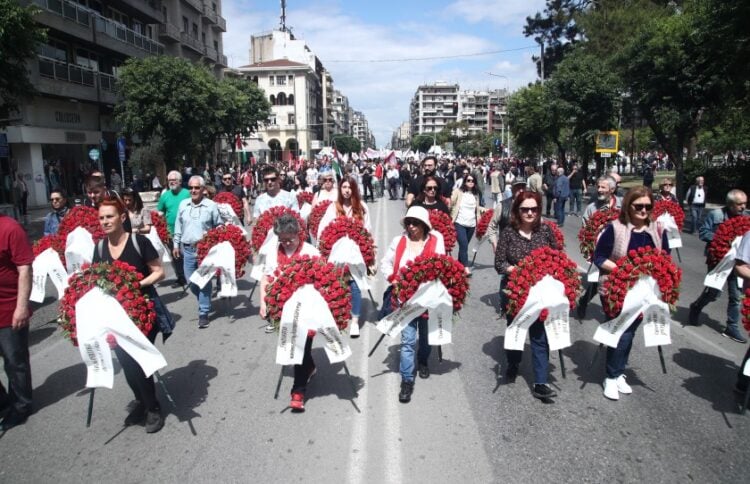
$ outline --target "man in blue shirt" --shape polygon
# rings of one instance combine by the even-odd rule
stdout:
[[[175,222],[173,241],[173,254],[176,258],[182,256],[184,260],[184,272],[189,284],[189,279],[198,266],[197,255],[197,244],[203,237],[207,231],[223,224],[216,204],[203,196],[205,182],[202,176],[192,176],[188,182],[188,189],[190,193],[190,199],[185,199],[180,203]],[[199,328],[205,328],[209,326],[208,314],[211,308],[211,291],[212,285],[210,281],[201,290],[194,284],[190,282],[190,289],[198,299],[199,313]]]
[[[48,213],[44,220],[44,235],[54,235],[57,233],[60,222],[67,213],[68,209],[67,200],[62,188],[54,188],[50,193],[50,200],[52,211]]]

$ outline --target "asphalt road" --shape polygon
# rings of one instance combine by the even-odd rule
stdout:
[[[655,348],[645,349],[640,331],[636,336],[627,374],[635,393],[612,403],[602,396],[603,358],[592,368],[588,367],[596,348],[591,336],[602,317],[597,300],[591,303],[588,320],[572,323],[574,345],[564,351],[568,379],[562,378],[557,354],[551,356],[552,381],[560,396],[548,405],[530,396],[532,377],[528,346],[517,382],[508,386],[500,377],[506,365],[502,347],[505,323],[497,314],[497,277],[488,245],[479,248],[469,301],[456,324],[453,345],[445,346],[443,363],[431,356],[432,377],[417,382],[411,404],[398,403],[398,341],[386,339],[370,359],[366,355],[380,334],[368,323],[358,340],[350,340],[354,355],[347,361],[350,379],[342,364],[331,365],[317,342],[313,351],[319,370],[309,387],[305,414],[292,414],[287,407],[292,372],[285,376],[278,401],[272,398],[280,368],[274,363],[275,335],[264,334],[258,313],[257,292],[248,300],[252,285],[249,278],[240,282],[240,297],[214,302],[210,329],[198,330],[196,299],[164,284],[159,291],[178,321],[176,332],[166,345],[158,344],[170,365],[160,372],[175,406],[156,388],[167,416],[163,431],[148,436],[142,427],[122,427],[132,395],[119,370],[112,390],[97,389],[92,427],[85,427],[89,391],[85,389],[85,368],[76,349],[55,329],[56,302],[50,297],[36,312],[32,323],[31,346],[36,412],[24,426],[10,430],[0,438],[0,482],[77,482],[82,480],[124,482],[536,482],[567,481],[596,482],[747,482],[745,464],[750,454],[741,437],[750,431],[750,414],[742,416],[732,390],[737,368],[746,347],[720,337],[727,298],[708,306],[700,327],[682,328],[688,305],[701,290],[704,270],[701,242],[687,234],[681,254],[684,273],[681,299],[672,329],[673,344],[665,348],[667,374],[663,375]],[[378,247],[383,249],[398,232],[403,202],[381,199],[370,206]],[[569,216],[565,228],[568,252],[582,264],[575,236],[580,220]],[[379,307],[384,283],[378,275],[372,292]],[[365,293],[365,308],[371,323],[377,311]]]

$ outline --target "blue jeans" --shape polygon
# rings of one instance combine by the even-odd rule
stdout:
[[[197,252],[194,246],[187,246],[183,244],[182,249],[184,265],[184,270],[185,276],[188,281],[190,289],[193,294],[197,296],[198,302],[199,316],[207,316],[211,309],[211,297],[212,283],[210,280],[203,289],[199,289],[195,284],[189,282],[189,280],[192,274],[198,267],[197,256]]]
[[[467,227],[457,223],[453,223],[457,234],[458,250],[458,261],[467,268],[468,266],[468,246],[476,227]]]
[[[401,334],[400,365],[400,372],[402,381],[413,382],[415,369],[415,350],[417,343],[417,332],[419,333],[418,338],[418,348],[416,351],[416,358],[419,364],[427,364],[431,349],[428,343],[428,318],[420,316],[411,321],[403,330]]]
[[[352,306],[351,313],[352,317],[359,317],[361,313],[362,298],[361,291],[355,281],[352,278],[349,282],[349,286],[351,290],[351,300]]]
[[[616,348],[607,347],[606,360],[606,374],[607,378],[615,379],[622,375],[627,364],[628,359],[632,346],[632,342],[636,331],[642,322],[642,317],[639,316],[636,320],[623,334],[620,339]]]
[[[539,319],[530,326],[529,331],[530,344],[532,353],[532,361],[534,374],[535,384],[544,384],[548,383],[549,365],[549,347],[543,323]],[[520,365],[522,358],[522,351],[506,350],[507,359],[509,366],[516,366]]]
[[[570,195],[570,207],[571,213],[575,214],[580,215],[582,208],[582,189],[572,189]]]
[[[691,204],[690,208],[691,220],[691,233],[697,232],[700,226],[701,221],[703,213],[704,207],[703,205],[699,205]]]
[[[739,333],[740,309],[740,303],[742,292],[738,284],[738,279],[734,274],[730,274],[727,280],[728,301],[727,312],[726,311],[727,319],[726,323],[728,329],[731,328]],[[713,288],[706,287],[698,298],[693,304],[701,310],[711,302],[715,301],[721,296],[721,291]]]
[[[563,227],[564,225],[566,215],[564,210],[565,203],[568,198],[558,197],[555,202],[555,215],[557,220],[558,226]]]

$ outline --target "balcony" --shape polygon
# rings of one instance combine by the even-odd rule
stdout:
[[[219,55],[219,59],[218,63],[223,66],[228,67],[229,67],[227,55]]]
[[[176,42],[180,42],[181,38],[179,29],[175,26],[171,24],[160,24],[158,27],[158,33],[159,37],[162,41],[171,43]]]
[[[99,43],[114,50],[121,50],[117,44],[111,45],[107,45],[108,40],[112,40],[120,44],[124,44],[130,48],[142,52],[124,52],[132,56],[139,57],[144,53],[151,55],[160,55],[164,53],[164,45],[154,41],[147,37],[121,25],[109,19],[96,15],[94,22],[97,33],[104,34],[97,39]]]
[[[100,101],[109,104],[115,104],[118,100],[118,88],[116,78],[110,74],[98,73],[100,92]]]
[[[218,54],[217,50],[212,47],[206,46],[204,46],[205,54],[206,57],[210,60],[214,62],[217,62],[218,58]]]
[[[222,16],[218,16],[217,18],[216,27],[223,32],[227,32],[226,21]]]
[[[204,12],[203,3],[201,0],[185,0],[183,1],[192,7],[198,12],[202,14]]]
[[[202,43],[196,38],[191,36],[185,32],[180,32],[180,39],[182,44],[200,54],[204,54],[204,47]]]
[[[53,30],[63,31],[75,37],[89,42],[93,42],[93,33],[91,28],[93,12],[81,5],[65,0],[21,0],[21,4],[25,6],[32,4],[40,8],[41,12],[35,17],[37,21]]]
[[[163,15],[161,11],[161,7],[160,2],[153,0],[120,0],[126,5],[135,10],[148,17],[151,22],[149,23],[159,23],[163,22]]]
[[[96,72],[90,69],[42,56],[37,56],[37,61],[32,64],[32,81],[36,89],[40,92],[51,95],[97,102],[98,98],[96,79]]]

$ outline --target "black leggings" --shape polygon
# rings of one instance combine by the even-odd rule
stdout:
[[[152,411],[159,411],[159,404],[156,396],[154,378],[153,376],[147,377],[138,363],[125,351],[118,345],[114,350],[122,368],[127,382],[134,394],[136,400],[142,403],[147,410]],[[156,324],[147,337],[152,344],[154,342],[159,330]]]

